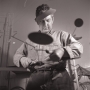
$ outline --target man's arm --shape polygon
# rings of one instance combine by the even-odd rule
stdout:
[[[30,57],[28,57],[28,45],[31,49],[32,48],[34,47],[30,45],[30,40],[28,39],[27,38],[26,42],[21,45],[17,50],[14,55],[13,60],[14,64],[18,67],[22,66],[22,67],[26,68],[31,64],[36,62],[32,61]]]
[[[64,59],[72,59],[79,58],[83,52],[83,48],[82,44],[73,38],[71,34],[69,34],[66,32],[62,31],[62,33],[60,33],[60,39],[63,44],[63,47],[61,48],[57,48],[59,49],[55,50],[55,53],[59,58],[63,60]]]
[[[13,63],[18,67],[23,66],[21,63],[21,59],[24,64],[26,62],[28,64],[25,59],[27,58],[26,55],[27,57],[27,52],[25,43],[23,43],[17,50],[14,55],[13,59]]]

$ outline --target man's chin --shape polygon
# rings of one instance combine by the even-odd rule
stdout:
[[[46,33],[50,32],[50,30],[43,30],[40,32]]]

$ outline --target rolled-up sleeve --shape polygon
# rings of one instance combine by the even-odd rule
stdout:
[[[26,56],[27,52],[26,48],[26,44],[24,42],[17,50],[14,55],[13,59],[13,63],[18,67],[20,67],[20,59],[25,56]]]
[[[71,60],[72,59],[73,59],[81,57],[81,55],[83,52],[83,47],[81,43],[79,41],[75,40],[75,39],[71,34],[67,34],[69,33],[63,31],[62,34],[62,39],[61,39],[63,43],[65,51],[67,52]]]

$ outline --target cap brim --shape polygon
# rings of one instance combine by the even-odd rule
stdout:
[[[36,22],[38,22],[45,18],[46,17],[51,14],[54,14],[56,11],[56,9],[53,9],[51,8],[45,12],[42,13],[42,14],[35,18]]]

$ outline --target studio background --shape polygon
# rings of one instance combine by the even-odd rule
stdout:
[[[78,59],[76,60],[76,64],[78,64],[82,66],[83,67],[89,67],[90,65],[90,30],[90,0],[0,0],[0,33],[1,31],[0,36],[0,55],[1,57],[2,50],[3,36],[3,31],[5,22],[5,18],[7,17],[8,18],[7,23],[7,31],[6,29],[7,36],[7,38],[9,34],[8,33],[11,26],[12,31],[11,35],[14,35],[16,33],[15,37],[23,41],[25,41],[29,33],[34,31],[38,31],[38,27],[37,24],[34,19],[35,19],[35,11],[37,6],[43,4],[43,3],[47,4],[51,7],[56,9],[54,25],[53,24],[53,29],[56,30],[63,30],[68,32],[72,34],[75,29],[76,28],[76,30],[74,34],[78,37],[82,36],[81,37],[83,38],[78,41],[81,42],[84,48],[84,52],[82,56]],[[4,66],[14,66],[13,61],[13,56],[18,47],[23,43],[13,38],[11,38],[7,40],[5,38],[4,53],[2,58],[2,62],[1,59],[0,61],[3,65]],[[76,27],[74,24],[74,22],[77,18],[81,18],[83,21],[83,25],[80,27]],[[8,58],[8,61],[6,57],[5,57],[7,49],[6,49],[9,42],[10,45]]]

